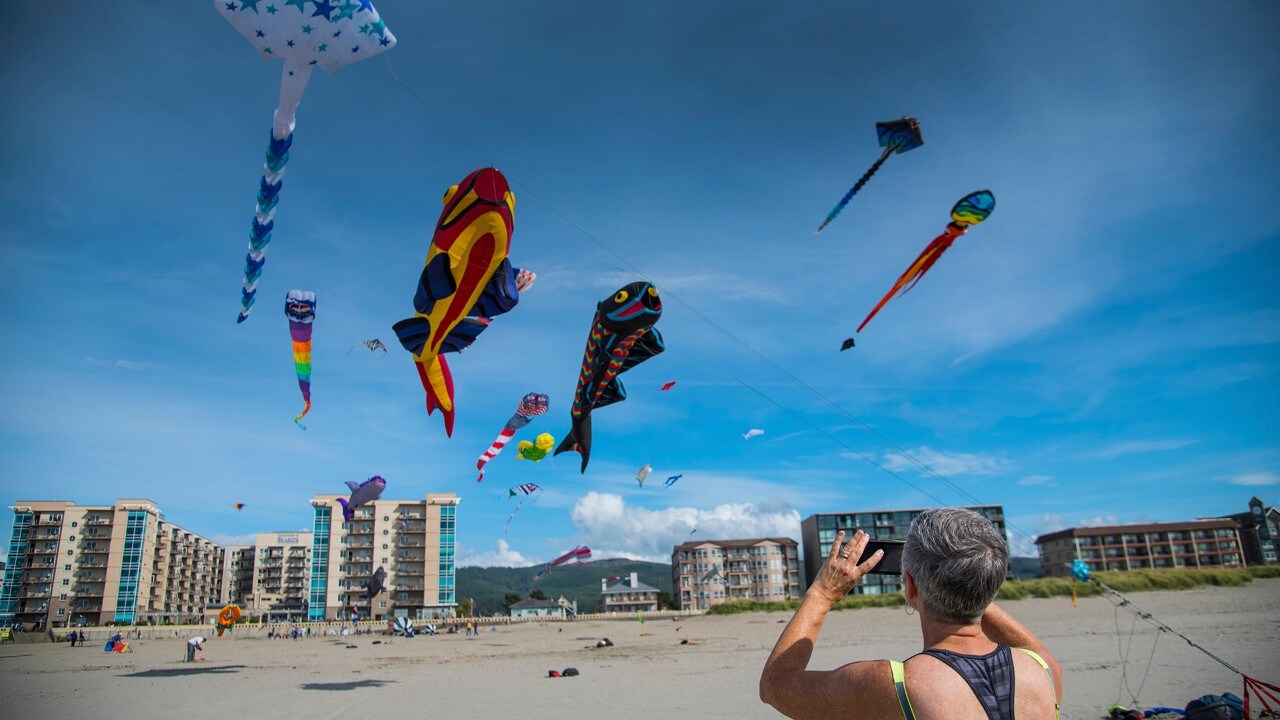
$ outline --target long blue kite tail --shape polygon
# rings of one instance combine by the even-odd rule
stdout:
[[[814,234],[821,232],[827,225],[835,219],[858,191],[862,188],[877,171],[891,154],[896,150],[898,146],[890,144],[879,158],[841,199],[831,211]]]
[[[272,131],[265,160],[254,218],[252,224],[245,264],[241,303],[242,307],[236,323],[241,323],[246,320],[254,304],[257,287],[265,261],[265,250],[271,239],[271,234],[274,227],[274,216],[283,182],[284,168],[289,158],[289,150],[293,140],[292,133],[282,139],[277,139]]]

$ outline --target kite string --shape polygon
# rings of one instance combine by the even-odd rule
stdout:
[[[976,505],[984,504],[898,445],[803,381],[741,338],[700,311],[667,287],[663,287],[663,294],[675,301],[705,323],[817,399],[829,406],[897,452],[901,456],[963,497]],[[521,189],[552,213],[634,273],[652,283],[648,275],[627,259],[563,213],[524,183],[514,181]],[[425,99],[402,80],[385,54],[382,58],[395,82],[403,88],[433,116],[483,159],[492,165],[492,159],[436,111]],[[923,492],[915,485],[842,442],[836,442],[918,491]],[[1005,526],[1034,541],[1034,537],[1006,519]],[[923,493],[941,505],[947,505],[930,494]],[[784,406],[756,391],[775,405]],[[834,436],[820,430],[825,435],[834,440]],[[789,414],[800,417],[788,409]]]

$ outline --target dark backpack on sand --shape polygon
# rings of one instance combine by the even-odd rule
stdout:
[[[1206,695],[1190,702],[1186,707],[1186,720],[1244,720],[1243,700],[1232,693],[1226,693],[1222,695]]]

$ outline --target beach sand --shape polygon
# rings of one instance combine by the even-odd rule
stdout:
[[[732,616],[665,620],[590,621],[503,626],[470,640],[461,634],[407,639],[365,635],[352,638],[317,637],[296,641],[250,637],[243,631],[207,642],[206,662],[183,664],[184,639],[133,641],[131,654],[103,653],[101,641],[73,650],[65,643],[7,645],[0,649],[0,697],[6,718],[133,718],[140,720],[219,718],[518,718],[568,720],[676,718],[781,718],[757,699],[757,682],[761,668],[789,613],[752,613]],[[1122,688],[1120,652],[1129,642],[1134,616],[1103,598],[1083,598],[1075,609],[1067,598],[1006,602],[1002,606],[1036,632],[1066,669],[1063,718],[1099,718],[1113,702],[1132,703]],[[1131,594],[1133,602],[1249,674],[1271,681],[1280,680],[1280,579],[1256,581],[1246,587]],[[1203,693],[1242,692],[1239,678],[1178,638],[1138,620],[1128,651],[1127,676],[1134,693],[1146,675],[1138,701],[1142,704],[1180,706]],[[820,638],[811,669],[829,669],[852,660],[907,657],[920,649],[917,619],[898,608],[832,612]],[[579,668],[580,677],[547,679],[548,669]],[[615,648],[585,649],[603,636],[613,640]],[[694,645],[678,644],[687,634]]]

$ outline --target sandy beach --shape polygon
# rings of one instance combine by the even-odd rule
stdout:
[[[789,615],[756,613],[722,617],[697,617],[675,621],[589,621],[503,626],[470,640],[461,634],[407,639],[364,635],[353,638],[315,637],[297,641],[250,637],[244,632],[208,642],[205,662],[182,664],[183,639],[134,640],[131,654],[104,654],[101,641],[73,650],[66,643],[5,645],[0,651],[0,693],[7,718],[131,717],[146,720],[174,718],[517,717],[565,720],[596,718],[772,718],[781,716],[757,700],[756,683],[763,661]],[[1102,598],[1081,599],[1078,609],[1063,599],[1011,601],[1004,606],[1039,635],[1066,667],[1064,718],[1097,718],[1117,699],[1129,705],[1129,693],[1122,689],[1120,648],[1129,641],[1133,616]],[[1246,587],[1132,594],[1133,602],[1250,674],[1272,681],[1280,679],[1280,580],[1259,580]],[[1177,638],[1139,621],[1129,649],[1128,678],[1132,688],[1143,704],[1181,706],[1200,694],[1241,690],[1238,678]],[[812,667],[827,669],[851,660],[908,656],[919,649],[917,622],[898,608],[834,612],[827,621]],[[547,679],[548,669],[579,668],[580,677]],[[601,637],[611,638],[615,648],[586,649]],[[678,644],[687,634],[694,645]]]

